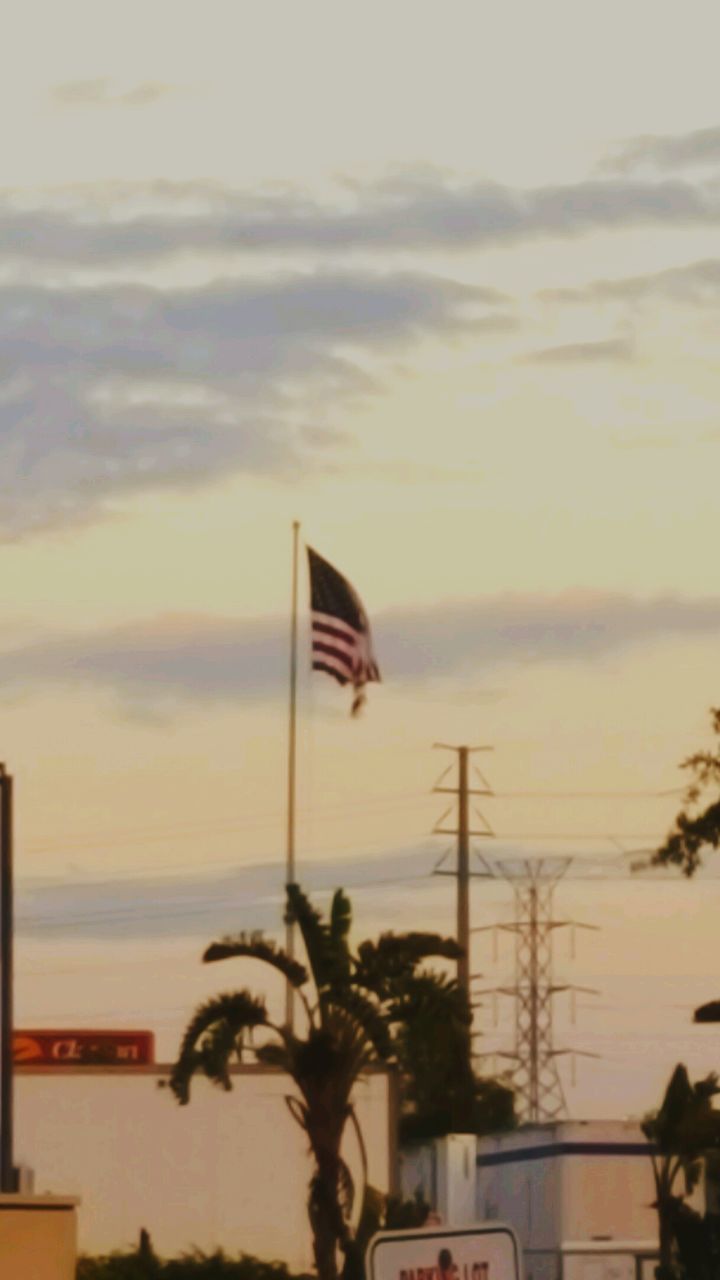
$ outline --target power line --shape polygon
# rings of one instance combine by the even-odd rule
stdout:
[[[194,905],[171,911],[167,905],[151,909],[130,906],[89,911],[67,917],[60,912],[37,915],[18,913],[18,924],[21,932],[31,926],[46,925],[48,929],[106,921],[165,919],[175,920],[206,914],[217,907],[231,905],[226,894],[220,897],[207,898]],[[353,894],[369,888],[428,881],[428,874],[378,878],[352,887]],[[242,907],[279,903],[283,900],[280,892],[269,892],[258,897],[250,898],[243,896]],[[316,893],[332,893],[331,888],[319,888]]]
[[[205,916],[218,906],[229,905],[226,892],[222,897],[211,896],[199,901],[196,896],[192,905],[182,906],[183,899],[175,903],[170,900],[153,908],[129,905],[105,908],[96,906],[88,911],[76,910],[72,916],[64,916],[61,910],[50,909],[39,912],[19,912],[19,924],[23,932],[38,929],[53,932],[77,924],[90,924],[103,921],[172,920]],[[625,859],[645,850],[629,850],[622,859],[588,858],[575,857],[569,878],[600,879],[604,882],[616,880],[626,883],[647,883],[627,870]],[[168,868],[156,872],[138,873],[126,877],[112,876],[72,882],[73,890],[91,889],[119,883],[139,884],[161,880]],[[354,894],[393,884],[428,884],[427,873],[376,877],[351,887]],[[649,878],[651,883],[678,883],[678,874],[671,869],[651,870]],[[265,893],[249,898],[243,893],[242,906],[246,907],[253,904],[279,902],[279,896],[271,889]],[[720,871],[705,868],[701,876],[704,882],[717,881]],[[212,864],[215,868],[238,872],[237,864]],[[198,877],[195,873],[180,882],[185,885],[198,884]],[[610,841],[617,847],[617,837],[585,837]],[[436,865],[436,874],[453,876],[453,871],[444,872]],[[251,868],[256,871],[261,864],[254,863]],[[317,892],[330,892],[320,887]],[[338,866],[337,871],[341,875],[343,870]]]
[[[166,825],[132,827],[108,837],[101,828],[96,835],[87,830],[78,835],[65,834],[60,838],[64,844],[70,842],[75,846],[100,844],[104,847],[121,846],[127,842],[150,843],[186,833],[191,836],[197,830],[218,832],[248,829],[259,826],[271,826],[282,822],[283,816],[279,811],[273,810],[208,823],[200,820],[187,820]],[[616,799],[664,799],[683,794],[684,787],[662,790],[584,791],[519,790],[493,791],[493,799],[580,799],[593,800]],[[431,798],[428,792],[414,790],[397,795],[359,800],[349,799],[333,805],[323,805],[298,809],[299,815],[310,817],[315,821],[332,821],[336,815],[340,817],[350,808],[369,810],[401,808],[410,802]],[[24,853],[59,852],[57,842],[28,840],[22,843]]]
[[[86,845],[118,846],[128,842],[147,843],[169,839],[185,833],[192,835],[198,830],[215,832],[240,830],[273,825],[282,823],[283,817],[279,811],[269,811],[265,813],[225,819],[211,823],[199,821],[186,821],[165,826],[137,827],[128,829],[109,837],[101,831],[97,836],[87,830],[78,836],[64,835],[60,838],[65,843],[72,842],[73,846]],[[395,797],[378,797],[362,801],[350,800],[333,805],[298,810],[298,814],[330,822],[336,817],[341,818],[347,809],[358,808],[364,811],[381,808],[402,808],[410,801],[415,803],[422,798],[428,798],[427,793],[414,791]],[[58,842],[35,842],[23,841],[23,851],[27,853],[58,852]]]
[[[139,867],[123,875],[115,871],[110,874],[81,879],[73,877],[70,882],[65,875],[36,875],[19,877],[20,883],[29,889],[34,885],[60,884],[80,889],[109,884],[128,883],[172,877],[173,872],[190,870],[194,873],[185,877],[188,883],[202,877],[207,870],[241,873],[261,867],[268,869],[281,866],[281,860],[274,855],[263,862],[240,863],[224,859],[212,862],[196,858],[191,862],[163,864],[156,869],[152,867],[146,869]],[[325,865],[333,853],[352,851],[358,856],[378,850],[388,853],[387,839],[378,839],[371,842],[366,841],[361,844],[356,841],[339,843],[333,841],[325,856],[314,860]],[[301,844],[301,849],[308,847]]]
[[[664,799],[684,793],[685,787],[679,787],[663,790],[583,791],[551,791],[531,790],[493,791],[494,798],[553,799]]]
[[[635,832],[618,835],[613,833],[569,832],[511,832],[502,832],[501,840],[516,839],[523,839],[540,841],[553,840],[582,840],[605,841],[613,843],[619,841],[644,840],[661,842],[664,837],[662,833]]]
[[[269,866],[280,865],[279,859],[270,857],[266,863],[255,862],[238,864],[237,860],[224,859],[213,861],[195,858],[191,861],[164,863],[158,867],[137,867],[123,875],[119,869],[106,875],[71,879],[73,887],[80,889],[109,884],[149,881],[172,878],[175,873],[188,871],[188,882],[203,876],[207,871],[228,872],[239,872],[262,865]],[[655,833],[562,832],[514,832],[503,833],[502,840],[513,839],[540,843],[552,840],[566,840],[605,843],[617,848],[620,843],[640,840],[660,845],[665,833]],[[340,843],[333,841],[326,851],[328,858],[339,852],[351,852],[359,855],[364,851],[381,850],[388,853],[387,840],[379,838],[370,842],[345,841]],[[36,873],[18,875],[18,884],[29,888],[36,884],[46,885],[54,883],[69,884],[65,875]],[[72,858],[74,850],[56,850],[56,857]]]

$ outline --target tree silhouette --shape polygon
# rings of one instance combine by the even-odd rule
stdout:
[[[684,1202],[697,1185],[701,1175],[704,1159],[720,1150],[720,1113],[713,1108],[712,1099],[720,1090],[716,1074],[691,1085],[685,1065],[678,1064],[670,1080],[660,1109],[646,1118],[642,1125],[643,1133],[653,1145],[652,1155],[660,1238],[660,1263],[657,1280],[671,1280],[686,1276],[696,1280],[715,1279],[717,1259],[713,1260],[709,1222]]]
[[[264,962],[279,972],[296,991],[304,1025],[301,1035],[271,1020],[264,1001],[246,989],[218,996],[201,1005],[189,1023],[168,1084],[181,1104],[189,1102],[192,1077],[199,1071],[226,1090],[231,1088],[230,1066],[251,1052],[257,1061],[279,1068],[292,1079],[297,1092],[285,1099],[293,1117],[306,1133],[314,1164],[307,1204],[319,1280],[337,1280],[339,1252],[344,1254],[348,1276],[357,1272],[357,1253],[350,1224],[355,1195],[352,1177],[340,1151],[348,1124],[358,1140],[367,1185],[367,1165],[362,1135],[352,1100],[353,1090],[364,1071],[374,1063],[400,1064],[401,1073],[408,1071],[407,1051],[421,1032],[445,1048],[448,1076],[455,1072],[464,1084],[470,1065],[469,1010],[455,980],[422,967],[429,957],[455,961],[461,952],[456,942],[431,933],[385,934],[376,942],[363,942],[353,954],[348,943],[352,906],[341,889],[334,894],[328,919],[323,919],[296,884],[287,889],[287,917],[299,926],[307,957],[307,967],[259,935],[223,939],[206,948],[204,962],[246,957]],[[453,1056],[460,1047],[465,1057]]]
[[[718,849],[720,845],[720,708],[712,708],[710,713],[714,733],[718,740],[714,751],[700,751],[687,758],[681,766],[691,772],[693,778],[684,795],[684,805],[675,819],[674,826],[663,844],[653,857],[654,865],[677,865],[687,877],[692,876],[701,864],[702,848]]]

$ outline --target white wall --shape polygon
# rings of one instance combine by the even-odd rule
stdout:
[[[284,1105],[290,1082],[279,1073],[248,1067],[233,1073],[233,1091],[227,1094],[200,1078],[193,1082],[191,1104],[182,1108],[158,1082],[170,1068],[19,1069],[16,1074],[15,1160],[35,1169],[35,1191],[80,1196],[79,1243],[82,1251],[98,1253],[136,1243],[141,1226],[149,1230],[158,1253],[171,1255],[195,1245],[208,1251],[217,1247],[285,1260],[293,1268],[309,1268],[312,1258],[305,1209],[306,1189],[311,1170],[306,1140]],[[391,1078],[381,1071],[371,1073],[356,1091],[356,1106],[367,1147],[370,1182],[384,1191],[392,1185]],[[349,1130],[344,1153],[359,1187],[361,1180],[354,1137]]]
[[[586,1240],[594,1236],[608,1235],[616,1239],[654,1240],[659,1232],[657,1214],[652,1205],[656,1195],[650,1157],[620,1155],[582,1155],[562,1157],[562,1172],[563,1231],[565,1240]],[[607,1135],[618,1142],[641,1141],[643,1137],[634,1126],[624,1126],[619,1133]]]
[[[657,1215],[651,1207],[655,1194],[650,1156],[631,1151],[645,1143],[638,1125],[628,1122],[586,1122],[566,1122],[523,1128],[513,1133],[479,1141],[479,1157],[504,1158],[505,1162],[478,1166],[477,1203],[478,1216],[502,1218],[515,1226],[524,1248],[541,1250],[558,1246],[563,1241],[588,1241],[594,1237],[609,1236],[617,1240],[654,1240],[657,1236]],[[585,1148],[602,1148],[588,1152]]]
[[[561,1205],[559,1161],[555,1157],[478,1167],[476,1209],[478,1220],[496,1219],[507,1222],[514,1227],[524,1248],[544,1249],[553,1248],[561,1238],[562,1209]]]
[[[476,1163],[477,1139],[473,1134],[447,1135],[438,1141],[437,1192],[437,1209],[443,1223],[449,1226],[464,1226],[473,1224],[476,1220]]]

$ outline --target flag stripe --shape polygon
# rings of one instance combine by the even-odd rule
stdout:
[[[354,641],[358,635],[363,634],[361,630],[345,622],[341,619],[314,609],[312,611],[312,619],[313,627],[322,628],[329,628],[342,635],[346,638]]]
[[[347,685],[350,681],[347,677],[341,674],[335,668],[324,662],[318,661],[313,661],[312,666],[313,670],[325,672],[333,677],[343,686]]]
[[[351,642],[338,633],[333,633],[323,627],[323,631],[318,631],[313,627],[312,647],[323,650],[323,646],[328,645],[339,652],[347,654],[353,658],[358,654],[359,646],[357,641]]]
[[[313,632],[320,636],[327,636],[337,640],[349,646],[355,646],[357,643],[358,633],[342,630],[337,627],[329,625],[325,623],[316,621],[313,617],[312,626]]]
[[[317,653],[325,657],[333,660],[340,666],[347,671],[350,676],[353,676],[356,663],[354,656],[347,654],[333,645],[315,641],[313,645],[313,653]]]

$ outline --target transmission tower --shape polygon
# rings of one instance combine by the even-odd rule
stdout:
[[[572,857],[502,858],[494,862],[495,874],[511,883],[514,896],[515,919],[508,923],[492,925],[487,928],[513,933],[515,937],[515,974],[513,984],[495,988],[493,992],[515,997],[515,1044],[513,1050],[499,1055],[516,1061],[511,1073],[521,1119],[534,1123],[556,1119],[566,1114],[566,1102],[557,1063],[559,1055],[595,1056],[579,1050],[555,1049],[553,1035],[553,999],[559,993],[580,991],[596,994],[594,989],[555,981],[553,971],[553,937],[558,928],[596,928],[573,921],[554,918],[554,891],[573,861]]]
[[[474,877],[505,879],[514,890],[514,922],[487,926],[490,930],[510,932],[515,935],[515,971],[513,983],[475,994],[511,995],[515,1002],[515,1041],[513,1050],[498,1055],[474,1054],[478,1058],[501,1056],[515,1061],[510,1073],[517,1097],[519,1115],[528,1122],[555,1120],[566,1113],[566,1102],[556,1059],[567,1053],[574,1058],[598,1056],[578,1049],[555,1049],[553,1034],[553,1001],[559,992],[569,992],[573,1001],[578,991],[597,994],[594,989],[564,982],[556,983],[553,973],[553,937],[558,928],[593,929],[597,926],[554,918],[554,890],[575,861],[574,857],[539,857],[479,858],[480,870],[470,870],[470,837],[493,837],[495,834],[483,814],[475,810],[481,826],[471,829],[469,814],[470,796],[493,796],[493,789],[477,767],[473,770],[482,786],[469,786],[469,755],[493,748],[434,744],[457,755],[457,785],[444,785],[454,766],[450,764],[433,790],[457,797],[457,825],[446,825],[456,806],[450,806],[433,831],[458,837],[455,869],[443,869],[447,852],[436,866],[433,873],[457,878],[457,940],[463,952],[458,962],[458,984],[466,994],[471,1011],[479,1006],[471,993],[471,983],[478,975],[470,973],[471,934],[487,930],[470,928],[470,882]]]

